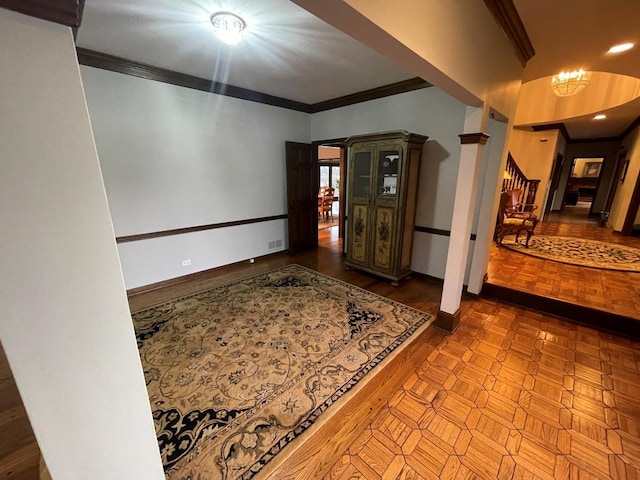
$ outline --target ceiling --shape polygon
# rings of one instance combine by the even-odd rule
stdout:
[[[77,46],[175,71],[309,104],[327,100],[412,78],[413,74],[322,21],[288,0],[93,0],[86,0],[82,24],[78,32]],[[226,46],[214,37],[209,17],[216,11],[232,11],[242,17],[247,25],[245,40],[232,47]]]
[[[523,82],[553,75],[560,72],[580,69],[613,73],[640,78],[640,30],[637,23],[640,18],[640,0],[514,0],[516,7],[537,54],[526,65]],[[618,136],[640,115],[640,102],[636,100],[606,112],[607,120],[594,120],[592,114],[587,117],[564,122],[572,139],[600,138]],[[629,51],[616,55],[606,53],[612,45],[633,41],[637,46]]]
[[[84,48],[175,71],[310,104],[332,99],[411,78],[415,75],[317,18],[288,0],[86,0],[82,25],[78,31],[77,45]],[[524,82],[551,75],[563,70],[581,68],[629,75],[640,78],[640,30],[636,27],[640,14],[640,0],[513,0],[537,53],[525,67]],[[573,139],[619,136],[640,114],[640,104],[635,101],[607,112],[607,120],[596,122],[589,118],[567,121],[565,126]],[[213,37],[209,16],[215,11],[234,11],[247,22],[246,39],[234,47],[226,46]],[[635,41],[638,47],[615,57],[605,54],[609,47],[624,41]]]

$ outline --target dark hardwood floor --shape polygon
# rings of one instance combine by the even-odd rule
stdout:
[[[39,479],[39,464],[40,452],[25,410],[6,358],[4,350],[0,347],[0,479],[7,480],[34,480]]]

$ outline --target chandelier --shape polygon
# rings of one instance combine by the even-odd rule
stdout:
[[[580,70],[569,72],[562,72],[552,77],[551,84],[552,91],[559,97],[564,97],[576,94],[583,90],[589,83],[589,74],[581,69]]]
[[[234,45],[241,41],[243,37],[243,32],[246,28],[246,24],[242,18],[232,13],[226,12],[218,12],[213,14],[210,18],[215,34],[220,40],[229,45]]]

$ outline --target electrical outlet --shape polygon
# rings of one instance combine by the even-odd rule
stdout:
[[[185,267],[191,265],[191,259],[187,259],[182,261],[182,266]]]

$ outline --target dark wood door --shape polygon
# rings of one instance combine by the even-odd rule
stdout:
[[[317,156],[313,154],[312,145],[293,142],[286,142],[286,165],[287,187],[289,253],[292,255],[318,247],[318,200],[319,178]]]

